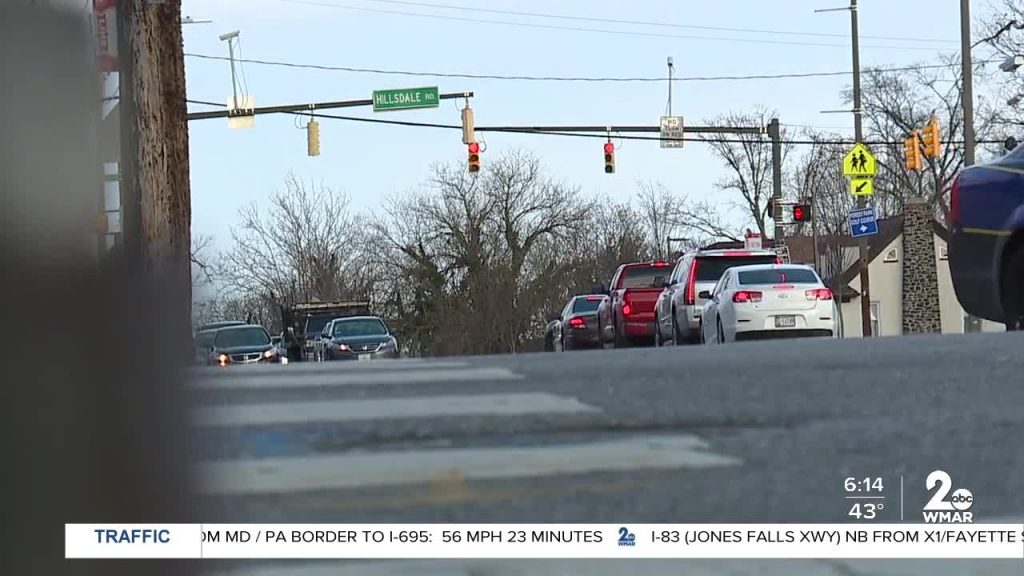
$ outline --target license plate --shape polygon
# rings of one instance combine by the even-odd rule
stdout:
[[[775,326],[778,328],[791,328],[796,326],[796,316],[775,316]]]
[[[357,357],[358,361],[366,361],[371,360],[372,356],[369,354],[359,354]]]

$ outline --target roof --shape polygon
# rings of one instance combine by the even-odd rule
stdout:
[[[809,270],[813,271],[813,267],[808,265],[791,263],[791,264],[776,264],[755,264],[736,266],[729,268],[733,271],[745,271],[786,268],[796,268]]]
[[[382,320],[382,318],[378,316],[366,315],[359,315],[357,316],[350,316],[338,317],[334,318],[329,322],[341,322],[355,320]]]

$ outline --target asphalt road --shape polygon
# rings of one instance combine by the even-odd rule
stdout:
[[[1024,334],[975,334],[850,340],[794,340],[707,347],[649,348],[448,359],[313,364],[198,371],[193,382],[197,487],[203,495],[206,522],[469,523],[699,523],[854,522],[844,488],[845,478],[882,477],[885,498],[876,522],[921,522],[927,474],[939,468],[949,473],[954,487],[972,490],[976,522],[1024,522],[1024,455],[1019,440],[1024,432]],[[730,563],[729,573],[914,574],[924,573],[920,563]],[[599,573],[577,562],[549,565],[535,563],[526,573]],[[396,573],[425,572],[465,573],[464,564],[395,565]],[[961,573],[979,563],[929,563],[926,573]],[[687,563],[690,574],[723,574],[723,562]],[[647,563],[645,573],[678,573],[679,563]],[[988,562],[999,574],[1024,572],[1022,563]],[[527,565],[491,563],[483,573],[507,574]],[[362,564],[366,574],[389,574],[387,566]],[[294,574],[320,575],[309,564]]]

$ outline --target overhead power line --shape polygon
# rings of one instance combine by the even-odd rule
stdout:
[[[688,29],[742,33],[782,35],[787,36],[820,37],[848,39],[848,34],[788,31],[699,25],[670,22],[645,21],[555,14],[487,8],[469,6],[398,0],[366,0],[371,2],[398,5],[433,8],[471,12],[572,21],[592,22],[680,29]],[[882,40],[925,43],[940,43],[957,44],[958,40],[930,38],[917,38],[882,36],[861,36],[861,38]],[[308,0],[280,0],[295,4],[332,5],[326,2],[312,2]]]
[[[300,69],[385,75],[508,81],[622,83],[659,82],[668,82],[668,77],[633,76],[629,77],[547,76],[482,74],[438,72],[427,72],[299,63],[275,60],[253,59],[241,59],[236,58],[235,62]],[[742,81],[811,78],[822,77],[849,77],[852,73],[848,71],[822,72],[705,76],[674,76],[670,81],[680,82]],[[868,68],[864,71],[892,72],[913,71],[959,67],[958,64],[928,64],[891,67]],[[194,53],[186,53],[185,57],[219,61],[231,61],[228,57]],[[980,60],[978,64],[992,63],[997,60]]]
[[[475,132],[505,133],[602,139],[607,139],[609,135],[600,131],[587,133],[575,131],[563,131],[545,127],[477,126]],[[462,131],[462,124],[450,124],[345,116],[328,113],[316,112],[316,117],[320,119],[325,118],[346,121],[420,128],[445,129]],[[854,144],[853,138],[833,140],[789,139],[782,140],[782,144],[801,145],[839,145]],[[713,143],[748,143],[751,139],[700,137],[671,138],[675,141]],[[612,137],[617,140],[658,141],[664,140],[659,136],[643,136],[618,134],[613,128]],[[903,141],[863,141],[868,145],[901,145]],[[225,106],[217,103],[189,99],[186,102],[214,106]],[[986,140],[977,142],[981,144],[1000,144],[1003,140]],[[285,113],[302,116],[308,116],[310,112],[293,111]],[[962,145],[964,141],[943,141],[947,145]],[[765,134],[764,142],[769,145],[770,141]]]
[[[574,31],[640,37],[648,37],[745,43],[844,48],[849,49],[848,43],[825,43],[726,37],[685,35],[582,27],[485,19],[441,14],[434,14],[336,4],[315,0],[281,0],[290,3],[376,13],[390,14],[435,19],[542,29]],[[936,47],[865,45],[860,48],[868,48],[898,50],[923,50],[934,51]]]

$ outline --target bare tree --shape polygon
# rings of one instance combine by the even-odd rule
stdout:
[[[738,241],[742,235],[741,231],[727,222],[718,207],[706,201],[694,202],[688,196],[675,193],[659,182],[637,181],[637,192],[638,208],[647,230],[650,249],[658,259],[669,258],[667,237],[685,238],[687,245],[700,245],[722,240]]]
[[[482,174],[470,175],[460,168],[437,166],[424,191],[391,200],[389,214],[378,218],[372,228],[389,248],[387,268],[412,280],[406,289],[392,292],[390,303],[424,312],[407,331],[409,336],[420,339],[418,346],[426,353],[485,353],[516,350],[528,337],[544,304],[543,294],[554,281],[556,263],[549,253],[551,244],[570,238],[585,220],[590,205],[579,197],[578,190],[548,179],[535,156],[516,151],[496,159]]]
[[[963,140],[962,83],[958,62],[959,56],[946,56],[947,67],[923,69],[908,72],[870,69],[863,74],[863,104],[866,130],[869,139],[883,141],[888,144],[873,147],[879,161],[875,189],[877,207],[884,216],[901,212],[904,199],[908,197],[926,198],[942,222],[948,215],[947,195],[952,180],[963,164],[963,146],[947,144]],[[922,129],[933,114],[940,122],[943,145],[939,158],[924,158],[924,171],[918,172],[909,170],[905,167],[903,142],[913,131]],[[977,117],[976,128],[978,138],[983,139],[988,132],[988,124]]]
[[[240,210],[241,225],[232,231],[233,245],[221,258],[216,270],[226,294],[246,303],[264,317],[277,317],[279,305],[301,301],[364,297],[372,287],[372,278],[364,258],[360,219],[351,213],[347,196],[322,185],[318,186],[303,182],[292,174],[285,179],[284,188],[270,195],[270,209],[262,210],[254,203]]]
[[[766,134],[746,134],[709,137],[704,138],[731,173],[717,184],[720,191],[735,193],[731,204],[750,217],[763,237],[766,233],[766,221],[767,201],[772,195],[772,154],[770,141]],[[766,127],[775,113],[759,108],[750,113],[735,112],[717,117],[712,122],[717,125],[735,127]],[[792,145],[784,144],[782,149],[783,165]]]

